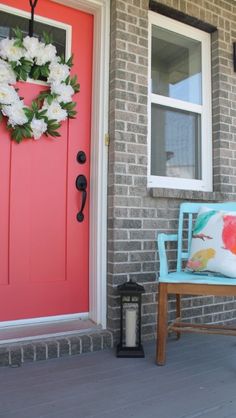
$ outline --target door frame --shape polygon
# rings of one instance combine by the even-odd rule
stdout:
[[[91,152],[90,156],[91,160],[90,177],[90,218],[89,249],[89,317],[96,323],[101,325],[106,329],[107,293],[107,188],[108,158],[108,146],[106,143],[106,137],[108,133],[109,79],[109,54],[110,22],[110,0],[52,0],[53,2],[61,4],[93,14],[94,18],[93,53],[92,99],[91,120]]]
[[[91,150],[90,157],[91,161],[90,170],[90,213],[89,248],[89,314],[63,315],[63,321],[67,318],[78,317],[84,318],[89,317],[96,323],[106,329],[107,293],[107,285],[106,281],[107,273],[107,184],[108,162],[108,148],[106,139],[108,132],[108,115],[109,73],[109,46],[110,24],[110,0],[51,0],[52,2],[61,4],[92,14],[94,18],[93,49],[92,90],[91,127]],[[1,322],[0,327],[5,326],[13,326],[20,325],[23,321],[25,325],[35,322],[46,322],[61,319],[61,315],[54,317],[50,317],[13,321]]]

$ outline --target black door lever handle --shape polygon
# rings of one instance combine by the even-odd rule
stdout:
[[[85,176],[83,175],[78,175],[76,179],[76,187],[78,191],[82,191],[82,202],[80,210],[77,214],[77,220],[78,222],[82,222],[84,220],[84,216],[83,211],[86,203],[87,195],[87,180]]]

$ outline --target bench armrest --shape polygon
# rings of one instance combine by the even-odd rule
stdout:
[[[177,241],[178,239],[178,235],[176,234],[171,234],[159,233],[157,239],[158,246],[160,263],[160,276],[163,276],[168,274],[168,262],[166,253],[165,242],[172,241]]]

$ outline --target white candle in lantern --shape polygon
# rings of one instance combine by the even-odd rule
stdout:
[[[125,323],[126,333],[125,331],[126,342],[126,346],[129,347],[135,347],[136,345],[136,326],[137,320],[136,309],[132,308],[127,308],[126,310]]]

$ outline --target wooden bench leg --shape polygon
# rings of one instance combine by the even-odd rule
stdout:
[[[176,294],[176,318],[180,320],[181,318],[181,296],[180,294]],[[177,339],[180,339],[181,334],[180,332],[176,332],[176,335]]]
[[[159,284],[158,307],[158,317],[157,321],[158,327],[157,332],[157,336],[156,359],[156,363],[159,365],[163,365],[165,364],[166,356],[166,343],[168,331],[167,329],[168,321],[168,303],[167,284],[163,283]]]

